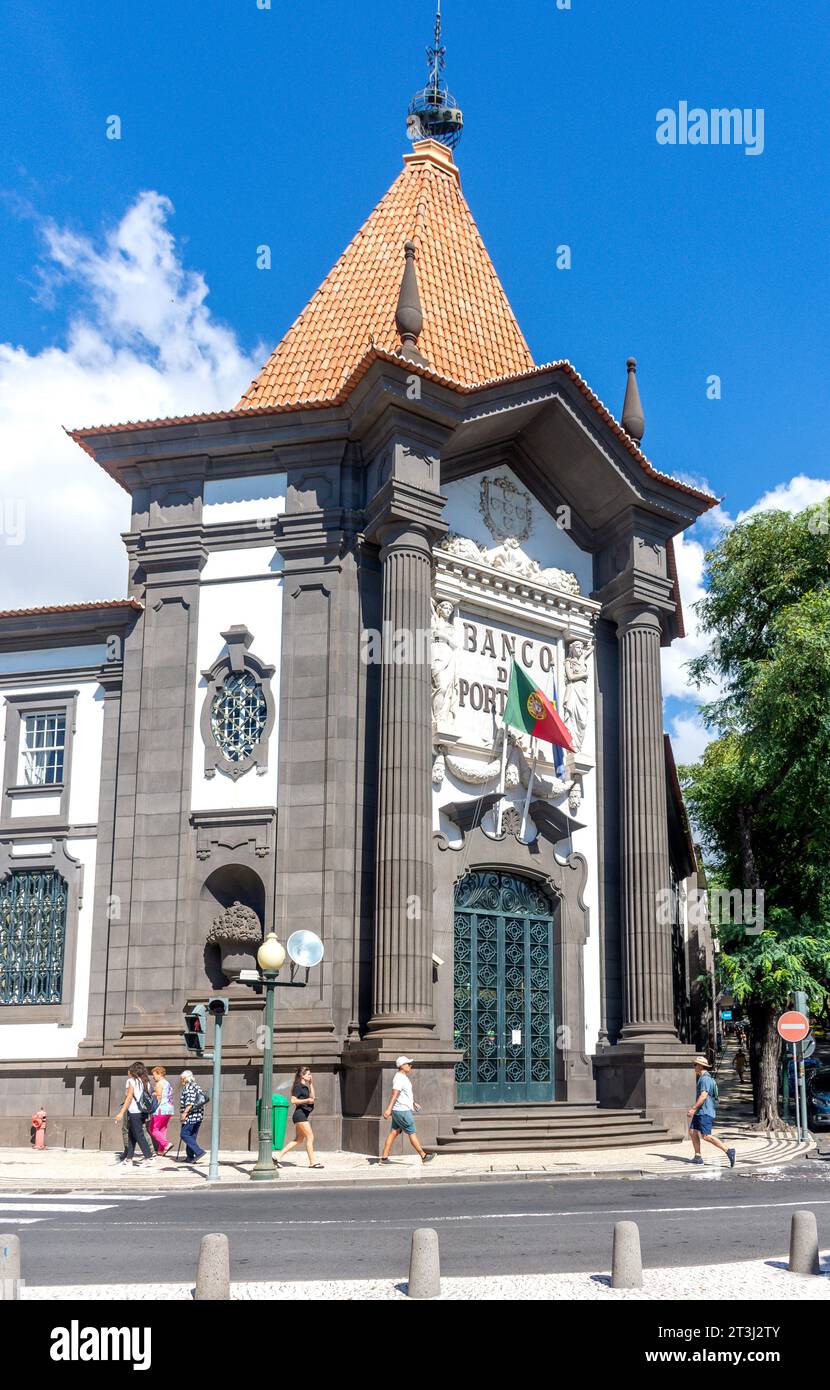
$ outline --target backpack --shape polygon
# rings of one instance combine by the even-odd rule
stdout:
[[[149,1116],[155,1114],[158,1109],[159,1104],[158,1099],[153,1092],[143,1088],[141,1094],[137,1099],[137,1103],[139,1111],[142,1115]]]
[[[717,1110],[719,1102],[719,1089],[715,1078],[711,1073],[712,1088],[709,1094],[716,1110]]]

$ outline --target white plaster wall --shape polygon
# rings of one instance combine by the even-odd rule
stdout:
[[[86,646],[72,646],[64,648],[46,648],[39,650],[16,651],[0,653],[0,675],[12,675],[17,672],[30,672],[63,669],[69,671],[85,666],[102,665],[107,661],[107,649],[105,643]]]
[[[195,729],[192,777],[192,810],[244,809],[276,805],[278,770],[278,726],[282,609],[282,578],[274,578],[281,568],[280,556],[269,546],[212,552],[203,571],[200,595],[198,645],[197,651]],[[199,724],[206,695],[206,683],[201,675],[227,650],[220,633],[237,624],[246,624],[254,639],[251,650],[260,660],[277,668],[270,684],[277,717],[269,740],[267,772],[251,769],[235,781],[218,769],[212,778],[205,777],[204,750]]]
[[[577,575],[582,595],[588,596],[593,588],[593,557],[579,548],[568,531],[557,526],[556,520],[533,498],[531,531],[528,538],[520,542],[522,550],[543,567],[559,567]],[[528,491],[514,473],[504,465],[448,484],[443,490],[448,499],[445,514],[450,530],[489,548],[500,544],[487,527],[480,509],[481,485],[484,479],[508,478],[523,491]]]
[[[68,812],[69,823],[76,826],[97,824],[100,786],[104,709],[103,690],[96,680],[76,680],[68,670],[66,675],[56,679],[55,684],[34,686],[24,683],[4,688],[0,695],[2,730],[5,737],[6,697],[10,695],[49,699],[53,691],[77,690],[75,731],[72,742]],[[53,817],[60,812],[60,795],[52,797],[15,798],[11,813],[13,819],[36,816]],[[18,660],[27,660],[32,653],[19,653]]]
[[[77,1056],[78,1046],[85,1036],[87,1027],[96,854],[97,844],[94,838],[66,840],[67,853],[83,865],[83,881],[82,900],[77,927],[72,1026],[66,1027],[54,1023],[0,1024],[0,1060],[34,1059],[39,1060],[71,1058]],[[37,1101],[35,1079],[33,1083],[33,1110]]]
[[[601,1019],[598,871],[597,798],[596,773],[594,768],[583,775],[583,799],[575,818],[586,827],[573,835],[573,850],[585,858],[588,869],[584,898],[589,914],[589,935],[584,954],[585,1006],[585,1050],[595,1052]],[[532,525],[528,538],[520,542],[523,551],[543,567],[558,567],[576,574],[583,596],[589,595],[593,587],[593,562],[591,554],[581,550],[568,532],[560,528],[536,499],[532,501]],[[451,530],[489,548],[499,544],[488,529],[480,509],[481,480],[507,476],[519,487],[527,491],[508,467],[502,466],[447,485],[444,490],[448,499],[445,514]],[[496,633],[504,629],[534,640],[530,670],[545,692],[551,694],[551,673],[544,675],[537,663],[541,645],[559,647],[554,667],[560,711],[564,693],[563,648],[552,635],[543,636],[536,625],[510,624],[503,615],[493,613],[490,619],[479,611],[466,612],[462,603],[460,618],[491,625]],[[459,829],[438,811],[440,806],[456,801],[473,801],[483,792],[497,790],[498,778],[478,788],[454,778],[448,770],[442,787],[433,789],[434,828],[442,831],[453,845],[461,842]],[[468,710],[455,726],[465,742],[492,747],[496,730],[492,717]],[[482,659],[470,653],[460,656],[460,670],[466,676],[493,684],[494,659]],[[591,715],[582,752],[591,759],[596,757],[593,687],[590,683]],[[522,812],[526,790],[522,785],[510,794],[509,800]],[[560,807],[567,812],[567,803],[564,799]],[[550,770],[540,765],[540,774]]]
[[[272,518],[283,513],[285,509],[287,474],[271,474],[259,476],[206,481],[204,488],[202,521],[205,526],[224,522]]]

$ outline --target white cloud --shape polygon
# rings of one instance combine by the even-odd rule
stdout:
[[[141,193],[101,244],[50,223],[42,229],[45,260],[40,269],[42,303],[56,304],[60,288],[71,286],[77,307],[66,328],[65,345],[30,354],[24,347],[0,343],[0,609],[114,597],[125,593],[126,559],[119,533],[129,526],[129,497],[63,432],[63,427],[113,423],[224,409],[232,406],[267,356],[261,347],[247,357],[232,330],[215,319],[206,305],[208,288],[201,274],[186,269],[168,224],[173,205],[156,191]]]
[[[830,480],[812,478],[800,473],[789,481],[780,484],[765,494],[749,508],[739,513],[738,521],[763,510],[785,510],[795,514],[825,499],[830,493]]]
[[[669,729],[675,760],[678,765],[695,763],[701,758],[711,737],[696,715],[678,715],[671,720]]]

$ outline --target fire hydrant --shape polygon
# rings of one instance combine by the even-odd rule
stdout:
[[[47,1110],[41,1108],[32,1115],[32,1128],[34,1132],[33,1144],[36,1149],[44,1149],[46,1146],[45,1142],[46,1136]]]

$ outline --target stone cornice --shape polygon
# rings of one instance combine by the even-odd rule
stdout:
[[[595,600],[564,592],[491,566],[453,555],[439,548],[435,552],[435,598],[446,598],[480,612],[485,617],[500,617],[545,633],[553,631],[575,637],[589,637],[603,606]]]

